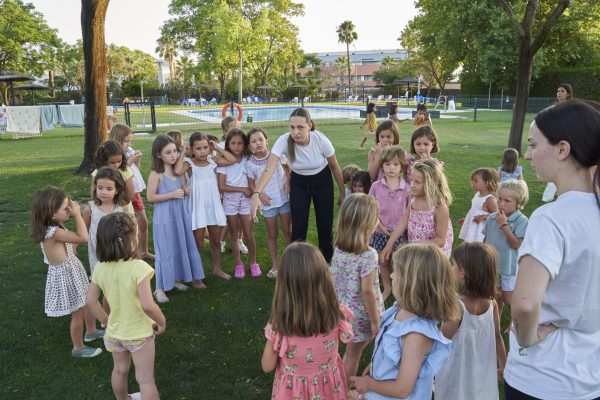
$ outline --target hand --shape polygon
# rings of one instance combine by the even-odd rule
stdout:
[[[250,214],[252,218],[252,219],[255,223],[258,222],[257,216],[257,211],[260,205],[260,199],[258,195],[252,195],[251,198],[251,210]]]
[[[507,218],[504,212],[505,211],[499,210],[495,218],[496,218],[496,222],[500,225],[507,223]]]
[[[473,218],[473,222],[477,223],[477,224],[486,220],[487,219],[487,215],[478,215]]]
[[[349,387],[354,389],[360,393],[361,394],[365,393],[369,391],[369,383],[373,378],[369,377],[371,376],[366,375],[361,377],[355,376],[351,376],[349,379]]]
[[[68,207],[70,216],[75,217],[73,216],[80,215],[81,215],[79,203],[73,200],[69,200],[69,205]]]
[[[185,184],[183,185],[182,186],[182,190],[183,190],[185,195],[189,195],[191,192],[191,187],[189,185]]]
[[[260,193],[259,196],[258,196],[262,204],[267,205],[265,206],[270,206],[271,204],[271,198],[267,195],[264,193]]]
[[[387,261],[391,255],[392,251],[392,249],[390,246],[386,245],[382,251],[380,253],[380,257],[383,262]],[[388,242],[389,244],[389,239]]]
[[[222,150],[214,140],[209,140],[209,146],[212,151],[217,150],[217,151]]]
[[[374,322],[371,322],[370,327],[371,325],[371,338],[375,338],[379,332],[380,328],[379,324]]]
[[[464,218],[460,218],[457,220],[457,224],[460,226],[462,226],[464,223],[465,218],[464,220]]]
[[[138,162],[141,158],[142,154],[140,151],[135,151],[131,157],[130,157],[133,163],[134,163]]]
[[[172,199],[183,199],[185,195],[185,193],[183,189],[179,188],[171,192]]]
[[[391,233],[393,233],[384,226],[380,224],[379,227],[379,228],[381,231],[381,233],[385,234],[387,236],[391,236]]]
[[[340,192],[340,193],[338,197],[337,205],[340,206],[341,206],[345,198],[345,194],[344,192]]]
[[[161,334],[165,331],[166,327],[166,325],[160,325],[156,323],[153,323],[152,327],[155,335],[157,335],[157,336]]]
[[[245,196],[249,198],[252,197],[253,193],[251,189],[249,188],[243,188],[242,192]]]
[[[547,324],[549,325],[538,325],[537,333],[538,335],[539,341],[540,341],[544,340],[547,336],[559,328],[552,324]]]

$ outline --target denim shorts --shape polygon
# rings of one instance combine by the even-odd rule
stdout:
[[[226,216],[231,216],[240,214],[243,215],[250,215],[250,210],[251,200],[247,197],[241,192],[228,192],[224,194],[223,201],[223,206],[224,212]]]
[[[261,210],[263,217],[268,218],[276,217],[277,215],[286,214],[290,213],[290,204],[291,203],[287,202],[282,205],[278,207],[268,208],[270,209]]]
[[[127,351],[132,353],[141,349],[145,345],[148,340],[154,340],[154,335],[144,338],[129,340],[122,340],[110,337],[105,334],[104,338],[104,342],[106,350],[110,352],[123,352]]]
[[[500,277],[500,282],[501,290],[506,292],[510,292],[514,291],[516,280],[516,275],[507,275],[501,274]]]

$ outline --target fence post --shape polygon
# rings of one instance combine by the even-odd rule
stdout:
[[[477,121],[477,108],[478,98],[474,98],[474,111],[473,120],[476,121]]]
[[[128,102],[124,102],[124,110],[125,122],[131,129],[130,113],[129,104]]]
[[[156,127],[156,122],[155,105],[154,101],[151,101],[150,103],[151,119],[152,129],[152,133],[156,133],[157,128]]]

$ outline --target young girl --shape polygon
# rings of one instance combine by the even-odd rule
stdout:
[[[360,193],[369,194],[370,189],[372,184],[371,179],[367,171],[357,171],[352,177],[350,181],[350,185],[351,193]]]
[[[423,126],[412,133],[410,151],[414,156],[412,161],[432,159],[439,163],[440,163],[443,168],[444,162],[432,157],[431,154],[439,151],[438,139],[435,131],[429,126]]]
[[[280,162],[272,177],[259,196],[261,201],[261,211],[266,223],[268,236],[268,246],[272,261],[272,267],[266,275],[274,279],[277,275],[279,260],[278,251],[278,235],[277,216],[279,216],[282,232],[287,246],[291,241],[291,221],[289,199],[289,195],[286,189],[289,173],[287,165]],[[270,152],[266,132],[261,128],[256,128],[249,131],[247,135],[250,150],[253,155],[249,157],[246,167],[249,186],[253,193],[257,182],[264,172]]]
[[[353,193],[352,192],[352,191],[350,183],[351,180],[353,175],[359,171],[360,171],[360,167],[354,164],[348,164],[342,168],[342,174],[344,185],[346,185],[345,190],[345,195],[347,196]]]
[[[388,118],[396,123],[398,123],[411,120],[409,119],[411,118],[400,119],[397,114],[398,110],[398,106],[395,102],[389,106]]]
[[[237,160],[232,154],[222,149],[212,142],[201,132],[194,132],[189,139],[189,144],[192,154],[192,158],[186,158],[183,163],[177,163],[174,171],[176,175],[181,176],[187,172],[188,180],[190,184],[190,198],[191,224],[197,248],[200,252],[204,244],[204,229],[208,229],[213,265],[213,274],[224,279],[228,280],[232,277],[221,269],[220,237],[222,229],[227,224],[221,201],[215,170],[219,166],[230,165]],[[211,157],[211,147],[218,153],[223,157]]]
[[[376,147],[369,150],[368,155],[368,166],[367,168],[372,181],[375,181],[383,178],[383,171],[380,164],[380,155],[383,149],[389,146],[399,144],[399,131],[396,124],[392,120],[387,120],[378,125],[375,136]]]
[[[431,160],[416,161],[412,168],[412,179],[410,185],[410,192],[412,199],[400,221],[392,233],[385,247],[379,255],[384,261],[388,259],[393,251],[393,244],[406,231],[409,243],[428,242],[439,246],[449,258],[452,247],[453,233],[449,213],[449,207],[453,198],[448,187],[447,181],[441,166],[438,162]]]
[[[528,218],[520,211],[526,204],[528,200],[528,189],[524,180],[510,180],[500,184],[498,191],[498,211],[488,217],[482,231],[486,242],[496,249],[499,255],[500,279],[502,297],[499,301],[500,312],[504,303],[510,307],[516,279],[518,250],[524,238],[528,223]]]
[[[153,236],[155,253],[156,283],[155,295],[158,302],[162,303],[170,301],[165,293],[174,287],[180,290],[187,290],[188,287],[179,281],[193,281],[193,286],[201,289],[206,287],[202,281],[204,273],[200,256],[194,241],[189,212],[184,202],[184,197],[191,192],[189,187],[181,182],[180,178],[174,174],[173,167],[177,161],[178,156],[175,144],[167,135],[158,135],[155,139],[152,146],[152,162],[147,191],[148,201],[154,203],[153,226]]]
[[[378,270],[378,256],[376,251],[369,246],[369,239],[379,221],[379,208],[377,202],[373,197],[359,193],[349,196],[343,203],[339,213],[337,229],[334,241],[335,249],[331,264],[331,271],[340,303],[349,308],[353,313],[355,317],[352,321],[352,327],[354,335],[353,341],[347,344],[344,359],[344,367],[346,379],[355,374],[364,348],[377,333],[379,329],[379,321],[384,309],[383,298],[379,287]]]
[[[414,121],[415,129],[422,128],[420,127],[427,126],[431,126],[432,124],[431,118],[426,105],[424,104],[419,104],[417,107],[417,111],[415,115]]]
[[[145,259],[154,260],[154,255],[148,251],[148,221],[146,216],[144,203],[141,196],[141,192],[146,189],[145,183],[140,171],[142,153],[138,150],[134,150],[131,146],[132,141],[134,136],[132,131],[127,125],[121,124],[115,124],[109,132],[109,138],[119,143],[125,152],[127,160],[127,166],[130,167],[133,174],[133,180],[135,195],[131,201],[137,222],[138,232],[138,241],[140,248],[140,255]]]
[[[166,320],[160,309],[153,301],[150,281],[155,272],[145,261],[134,258],[137,251],[136,225],[133,219],[127,213],[119,212],[104,216],[98,225],[97,242],[97,250],[99,261],[94,271],[85,302],[90,310],[107,328],[104,340],[106,349],[112,353],[114,366],[111,376],[112,389],[117,400],[125,400],[133,398],[158,399],[159,397],[154,378],[154,369],[155,347],[154,336],[162,334],[166,327]],[[140,393],[128,396],[128,375],[132,358],[135,368],[135,375],[140,388]],[[99,304],[98,299],[101,291],[111,304],[111,312],[108,316]]]
[[[454,321],[459,319],[459,308],[451,274],[451,266],[449,260],[438,247],[430,244],[411,244],[401,248],[393,257],[393,293],[397,303],[384,313],[376,339],[368,375],[360,377],[354,376],[350,378],[350,387],[354,386],[359,393],[364,393],[366,399],[386,399],[390,398],[415,399],[431,399],[434,375],[441,369],[451,353],[452,344],[439,330],[437,321]]]
[[[246,238],[250,263],[250,272],[252,277],[258,277],[262,275],[262,271],[256,261],[256,248],[252,228],[252,221],[250,217],[250,199],[253,190],[249,189],[246,168],[248,139],[241,129],[234,129],[228,132],[224,150],[231,152],[236,157],[236,162],[229,166],[217,168],[217,173],[219,189],[223,194],[223,206],[232,238],[231,245],[236,264],[233,277],[240,279],[245,277],[245,267],[240,258],[239,235],[239,228],[240,224]]]
[[[118,171],[111,167],[103,167],[98,170],[93,180],[93,198],[89,203],[89,207],[85,208],[83,212],[83,218],[88,231],[88,255],[90,266],[90,273],[92,275],[97,261],[96,240],[98,223],[103,216],[117,212],[122,212],[124,207],[128,202],[125,184],[121,175]]]
[[[499,179],[500,183],[510,179],[523,180],[522,170],[522,166],[519,165],[519,154],[517,150],[513,148],[506,148],[503,154],[502,165],[498,167]]]
[[[498,277],[496,254],[493,248],[483,243],[462,243],[453,252],[452,272],[461,292],[459,303],[461,307],[462,316],[459,321],[447,321],[442,324],[441,330],[445,337],[453,341],[454,349],[449,359],[435,378],[435,400],[469,399],[498,400],[498,377],[501,377],[506,361],[506,352],[503,339],[500,333],[500,312],[495,300],[496,288]]]
[[[352,318],[352,312],[338,301],[328,265],[324,258],[317,248],[305,242],[295,242],[286,248],[282,256],[269,321],[265,328],[266,342],[261,362],[263,371],[270,372],[276,368],[271,399],[292,399],[309,400],[318,399],[345,400],[348,396],[343,363],[338,353],[339,340],[347,344],[353,339],[352,327],[346,320]]]
[[[465,218],[458,220],[459,225],[462,225],[459,236],[459,238],[466,242],[483,242],[484,236],[482,233],[483,226],[490,213],[496,212],[498,208],[494,194],[497,190],[499,177],[497,172],[490,168],[481,168],[474,171],[471,176],[471,183],[472,187],[476,192],[472,200],[471,208]]]
[[[83,266],[73,251],[73,244],[82,244],[87,242],[88,236],[78,203],[70,200],[62,189],[51,187],[47,187],[37,192],[33,200],[30,215],[31,236],[34,242],[40,243],[45,263],[49,265],[45,293],[45,313],[52,318],[71,314],[70,333],[73,347],[71,353],[73,357],[89,358],[99,355],[102,350],[84,345],[84,341],[89,342],[102,337],[105,331],[96,328],[94,319],[85,318],[85,298],[88,287],[88,278]],[[71,217],[75,218],[76,232],[71,232],[64,229],[63,224]],[[88,330],[84,337],[84,319]]]
[[[366,124],[367,127],[365,133],[365,135],[362,140],[358,148],[360,150],[364,150],[364,145],[369,136],[374,136],[377,128],[376,113],[375,115],[376,107],[376,103],[369,103],[367,106],[367,113],[366,117],[364,121],[360,126],[361,130]]]
[[[120,171],[126,186],[126,191],[128,202],[125,207],[125,211],[134,216],[134,211],[131,199],[133,199],[135,195],[135,189],[132,169],[127,165],[125,152],[121,146],[115,140],[109,140],[101,144],[98,148],[97,148],[94,161],[97,169],[92,172],[91,176],[94,178],[98,170],[103,167],[108,166],[112,167]],[[92,181],[91,190],[91,197],[94,198],[94,184]]]
[[[390,234],[401,220],[406,210],[409,200],[409,191],[408,185],[401,175],[402,168],[405,161],[405,152],[398,146],[385,147],[378,159],[384,172],[384,177],[378,181],[374,182],[370,189],[369,194],[375,198],[379,204],[380,214],[377,229],[373,234],[373,246],[377,251],[381,252],[389,242]],[[383,295],[385,300],[391,293],[391,280],[390,276],[391,270],[389,262],[380,257],[380,263],[383,286]],[[393,243],[392,252],[401,244],[407,241],[406,235],[401,235]]]

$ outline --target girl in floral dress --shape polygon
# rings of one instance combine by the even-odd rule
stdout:
[[[329,267],[319,250],[312,245],[302,242],[294,242],[286,249],[281,258],[269,322],[265,328],[266,343],[261,362],[262,368],[266,373],[276,369],[271,399],[286,399],[311,400],[315,399],[346,400],[348,395],[343,363],[338,353],[339,342],[348,343],[353,337],[351,324],[346,320],[353,317],[352,311],[338,302]]]

